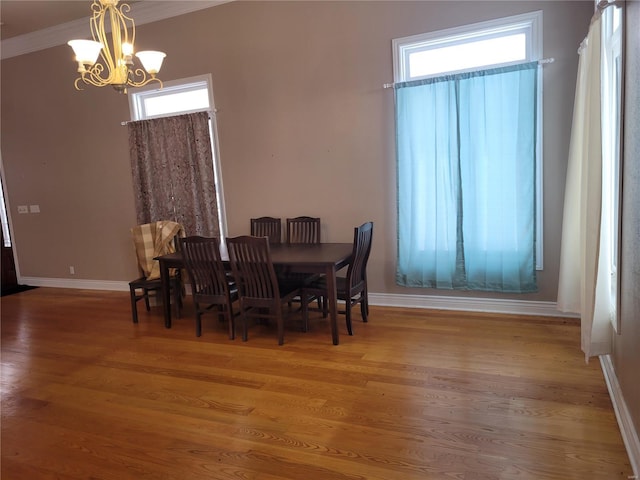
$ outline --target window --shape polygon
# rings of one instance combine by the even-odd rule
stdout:
[[[135,91],[130,94],[130,104],[132,119],[137,120],[150,119],[165,116],[182,114],[212,109],[212,96],[208,77],[198,79],[194,78],[175,82],[167,82],[162,89]]]
[[[542,200],[541,123],[541,77],[540,70],[542,16],[541,11],[464,27],[393,40],[398,166],[398,265],[397,280],[400,285],[513,292],[536,291],[535,270],[542,268]]]
[[[3,188],[2,185],[2,180],[0,177],[0,219],[2,231],[3,241],[3,247],[11,247],[11,239],[9,229],[8,216],[7,214]]]
[[[213,162],[213,168],[218,205],[220,236],[226,238],[226,219],[219,154],[215,107],[211,85],[211,75],[205,75],[171,82],[165,82],[162,89],[137,89],[129,91],[130,114],[133,120],[145,120],[162,117],[191,113],[201,111],[210,111],[209,125],[212,144]]]
[[[619,255],[620,203],[621,146],[622,140],[621,132],[622,118],[622,24],[623,9],[614,6],[603,9],[601,20],[602,24],[601,51],[602,58],[601,77],[602,147],[602,203],[603,213],[602,218],[608,232],[608,241],[610,246],[607,250],[611,278],[610,287],[610,296],[613,326],[619,333],[620,325],[620,317],[616,314],[618,306],[618,259]]]
[[[393,40],[394,68],[394,82],[408,81],[444,73],[450,74],[482,68],[501,66],[540,59],[542,50],[542,11],[440,31],[412,36]]]

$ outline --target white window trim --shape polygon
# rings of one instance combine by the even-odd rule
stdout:
[[[12,247],[12,240],[10,223],[9,212],[5,199],[6,197],[4,177],[4,170],[1,155],[0,156],[0,218],[1,226],[3,234],[4,245],[1,246],[6,247]]]
[[[542,60],[543,47],[543,15],[541,10],[527,13],[431,32],[399,38],[392,40],[393,72],[395,83],[449,74],[506,66],[526,62],[538,61]],[[437,45],[462,43],[476,36],[487,37],[520,30],[529,32],[530,36],[527,52],[527,59],[522,62],[512,62],[490,65],[471,69],[413,78],[407,78],[408,70],[408,56],[413,51],[419,50],[429,45]],[[543,83],[542,68],[538,68],[538,75],[537,121],[536,170],[536,270],[543,270],[544,262],[544,229],[543,212],[544,208],[543,193],[543,180],[544,176],[543,167]]]
[[[129,89],[129,98],[130,114],[133,121],[139,120],[158,118],[165,116],[171,116],[190,113],[194,113],[198,111],[207,111],[216,112],[211,84],[212,84],[211,74],[206,74],[162,83],[164,88],[160,89],[153,85],[141,88]],[[146,115],[144,104],[144,99],[150,97],[159,97],[166,95],[174,94],[181,91],[186,91],[203,88],[204,87],[208,88],[210,107],[207,109],[201,109],[185,110],[164,115]]]
[[[603,203],[606,204],[609,217],[610,266],[610,288],[611,322],[615,332],[621,335],[620,298],[620,271],[619,264],[620,256],[621,220],[621,189],[623,121],[622,117],[624,100],[623,96],[624,68],[624,43],[622,39],[624,34],[624,9],[611,6],[601,12],[602,29],[601,104],[602,117]],[[613,24],[615,15],[620,22],[616,30]]]
[[[426,78],[430,76],[408,78],[407,73],[408,55],[427,46],[448,44],[453,45],[463,43],[472,38],[481,36],[487,38],[499,36],[503,33],[521,30],[530,32],[532,41],[528,43],[527,58],[524,62],[542,60],[542,10],[523,14],[436,31],[419,34],[392,40],[394,78],[394,82],[400,82],[422,78]],[[453,72],[447,72],[447,74],[484,69],[489,67],[481,67],[467,70],[460,70]],[[508,62],[489,66],[494,67],[505,66],[520,62]]]
[[[226,212],[218,136],[217,120],[215,103],[213,94],[211,73],[172,81],[163,82],[163,88],[159,89],[155,86],[150,86],[139,88],[129,89],[128,93],[131,119],[135,121],[192,113],[200,111],[208,111],[210,118],[210,134],[214,159],[213,165],[214,179],[217,186],[217,194],[219,217],[220,239],[226,238],[228,230],[226,216]],[[195,89],[200,89],[206,86],[209,96],[209,108],[185,110],[164,115],[146,116],[144,109],[144,99],[148,97],[157,97]]]

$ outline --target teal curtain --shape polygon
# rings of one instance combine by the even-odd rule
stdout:
[[[520,293],[537,291],[535,263],[536,185],[537,61],[519,65],[396,84],[398,242],[397,283],[405,286],[450,289],[462,289]]]

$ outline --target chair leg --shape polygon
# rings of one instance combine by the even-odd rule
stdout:
[[[179,282],[175,281],[169,286],[173,293],[173,301],[175,305],[176,313],[176,318],[180,318],[181,309],[182,305],[181,290],[181,286]]]
[[[302,331],[304,332],[308,332],[308,324],[309,326],[308,317],[308,297],[306,294],[302,293],[300,294],[301,304],[301,309],[303,322],[302,327]]]
[[[181,314],[181,301],[176,298],[174,300],[176,304],[175,306],[176,310],[176,318],[179,319]],[[179,297],[179,294],[178,295]]]
[[[366,298],[363,293],[360,299],[360,306],[363,322],[368,322],[368,306],[366,300]]]
[[[195,324],[196,332],[196,336],[200,338],[202,331],[202,327],[201,312],[198,303],[194,302],[194,307],[196,311],[196,326]]]
[[[235,319],[233,309],[231,305],[229,305],[229,308],[225,310],[228,317],[229,339],[234,340],[235,338]]]
[[[248,320],[247,315],[244,309],[243,310],[241,306],[242,312],[241,311],[242,323],[242,340],[246,342],[248,338]]]
[[[279,305],[278,308],[277,316],[276,320],[277,322],[278,338],[278,345],[282,345],[284,342],[284,323],[282,313],[282,309]]]
[[[130,287],[130,295],[131,307],[132,311],[133,323],[136,324],[138,323],[137,306],[137,302],[136,298],[135,289],[132,287]]]
[[[346,323],[349,336],[353,335],[352,329],[351,312],[352,303],[350,298],[347,298],[345,303],[346,317]]]
[[[363,294],[364,299],[363,302],[365,306],[366,316],[363,316],[365,322],[369,321],[368,320],[369,309],[368,294],[368,290],[366,285],[365,283],[365,288]]]
[[[143,288],[143,293],[146,309],[148,311],[150,311],[149,294],[149,290],[145,288]]]

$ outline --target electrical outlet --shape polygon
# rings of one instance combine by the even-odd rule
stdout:
[[[29,212],[32,213],[40,213],[40,209],[39,205],[35,204],[37,205],[29,205]]]
[[[75,267],[73,266],[69,266],[69,272],[71,275],[75,275]]]
[[[29,213],[29,210],[27,205],[19,205],[17,208],[19,214],[25,214]]]

